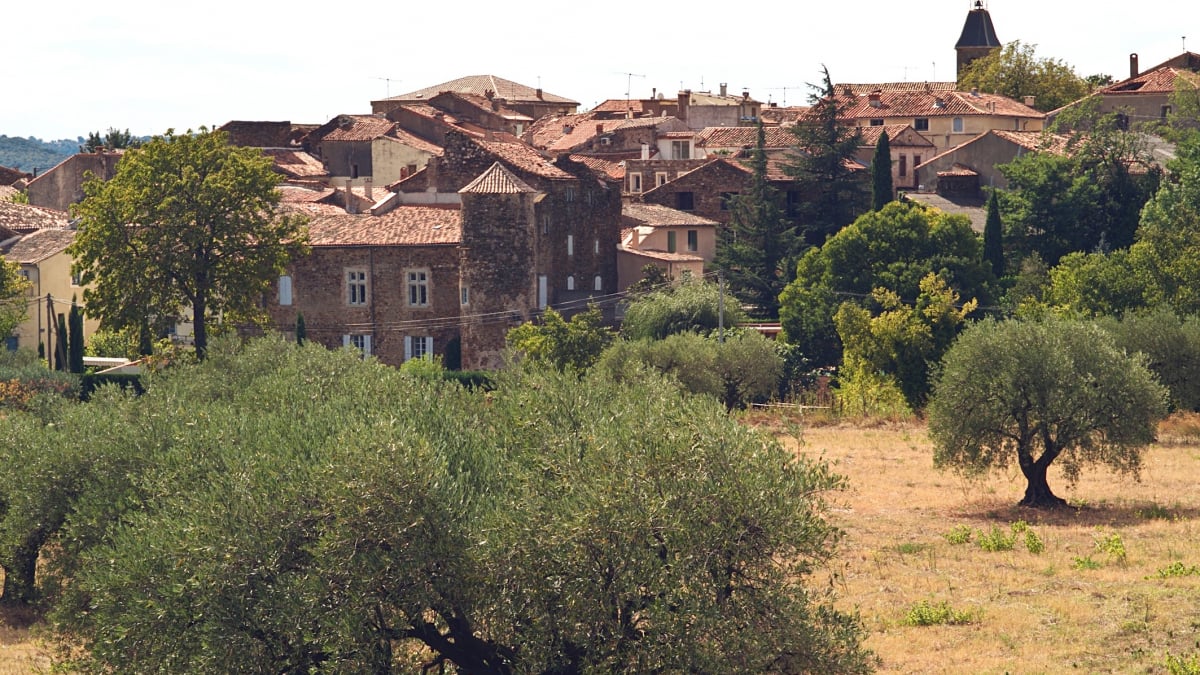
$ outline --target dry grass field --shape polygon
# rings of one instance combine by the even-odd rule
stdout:
[[[780,434],[800,455],[823,458],[850,481],[848,491],[832,495],[832,518],[846,532],[837,557],[813,582],[833,584],[844,608],[858,610],[869,632],[867,644],[877,654],[881,673],[1166,673],[1166,654],[1189,657],[1200,654],[1200,420],[1175,420],[1164,425],[1159,443],[1148,451],[1140,483],[1102,470],[1087,471],[1073,488],[1052,471],[1050,485],[1076,508],[1049,513],[1016,507],[1025,486],[1017,471],[976,484],[932,469],[932,448],[920,424],[803,426],[798,435]],[[35,672],[49,663],[28,631],[0,626],[0,675]],[[962,622],[955,625],[912,625],[909,614],[921,602]],[[1010,539],[1012,550],[984,550],[981,540],[1003,546]],[[934,622],[946,617],[929,610],[922,618]],[[1027,523],[1027,528],[1013,536],[1013,523]]]
[[[849,480],[849,491],[833,496],[833,519],[846,533],[837,557],[823,578],[836,587],[843,608],[858,610],[869,632],[868,645],[878,655],[880,673],[1166,673],[1166,654],[1188,658],[1200,654],[1200,440],[1190,419],[1163,425],[1160,444],[1148,450],[1140,482],[1102,470],[1087,471],[1073,488],[1051,470],[1051,487],[1076,508],[1049,513],[1015,506],[1023,495],[1024,480],[1017,470],[976,484],[932,469],[932,448],[920,424],[864,428],[821,426],[804,428],[793,445],[804,456],[824,458]],[[913,625],[912,617],[935,623],[949,614],[963,624]],[[909,617],[921,602],[936,610]],[[998,549],[1012,540],[1012,550],[985,550],[980,539]],[[1014,522],[1028,525],[1013,537]]]

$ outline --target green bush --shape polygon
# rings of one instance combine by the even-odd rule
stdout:
[[[957,625],[965,625],[975,622],[975,615],[969,611],[953,609],[946,600],[935,605],[923,600],[909,609],[904,620],[905,624],[912,626]]]

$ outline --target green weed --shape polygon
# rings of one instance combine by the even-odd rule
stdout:
[[[1090,556],[1078,557],[1074,557],[1072,566],[1074,569],[1085,570],[1092,570],[1099,569],[1102,565]]]
[[[953,545],[959,545],[967,543],[971,540],[972,534],[972,529],[964,525],[955,526],[955,527],[943,535],[947,542]]]
[[[1164,579],[1174,577],[1195,576],[1200,575],[1200,566],[1195,565],[1189,566],[1185,566],[1181,561],[1177,561],[1172,564],[1158,570],[1154,577],[1146,577],[1147,579],[1154,578]]]
[[[909,609],[904,620],[907,625],[914,626],[955,625],[965,625],[975,622],[975,617],[971,611],[953,609],[945,600],[935,605],[923,600]]]

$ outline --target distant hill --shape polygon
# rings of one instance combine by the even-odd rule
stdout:
[[[39,174],[52,167],[79,151],[79,147],[85,142],[84,138],[43,141],[34,137],[23,138],[0,135],[0,165],[31,173],[35,170]]]

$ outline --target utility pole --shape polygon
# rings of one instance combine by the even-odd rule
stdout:
[[[722,270],[718,270],[718,283],[719,287],[718,306],[718,340],[719,344],[724,344],[724,306],[725,284],[724,275]]]

